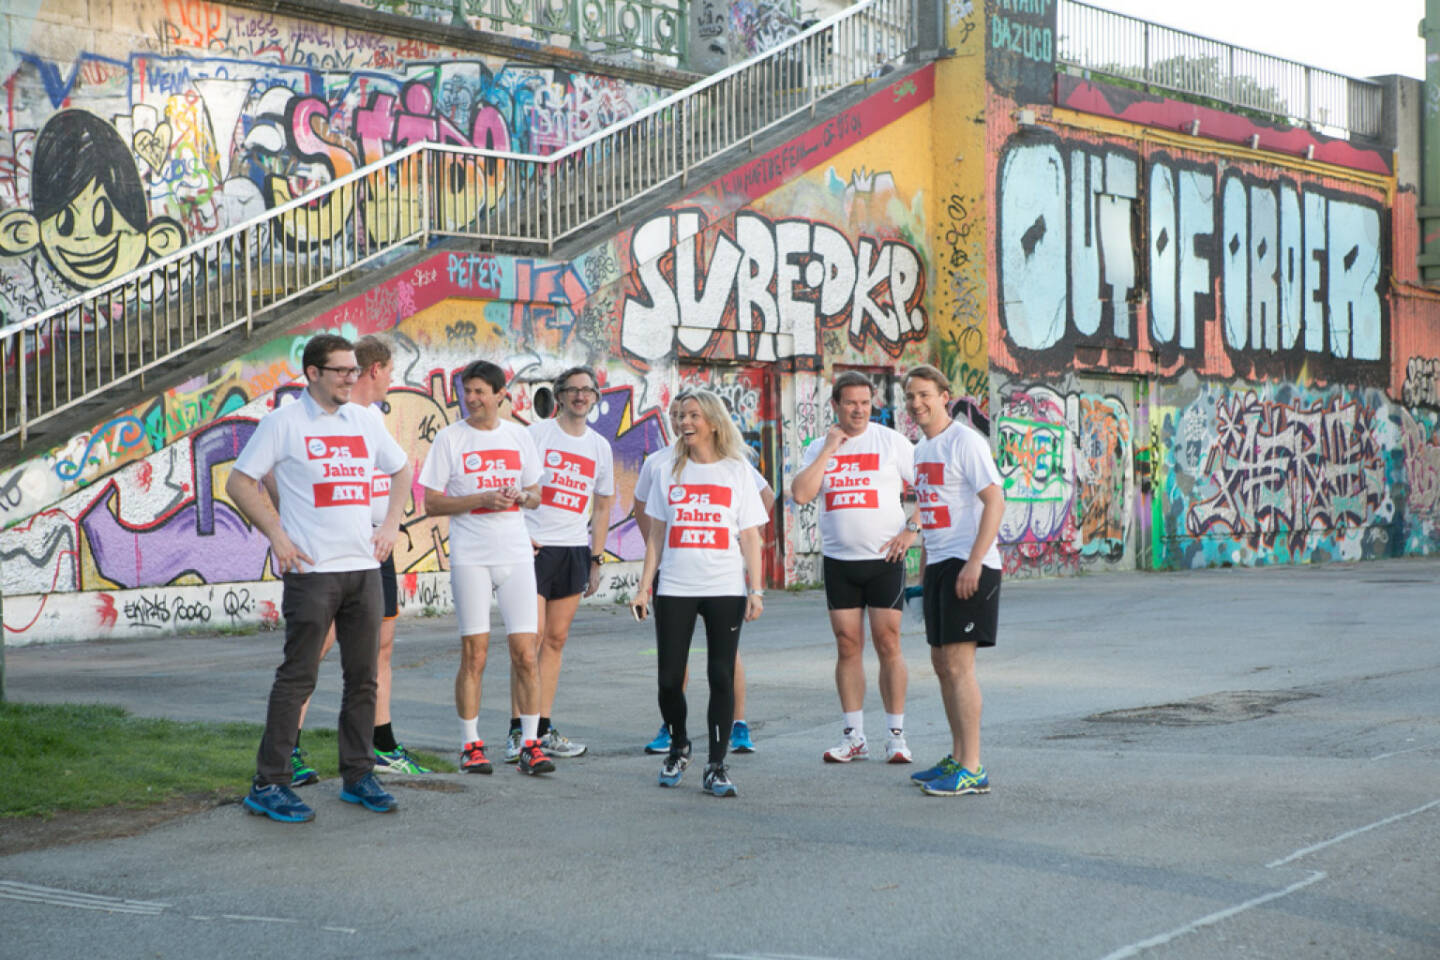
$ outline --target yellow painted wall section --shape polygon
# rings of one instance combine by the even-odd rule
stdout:
[[[948,44],[956,50],[955,56],[937,62],[933,113],[933,189],[931,209],[933,268],[930,275],[933,361],[950,379],[954,396],[969,396],[984,410],[990,409],[988,304],[989,300],[986,248],[987,224],[985,140],[986,100],[983,5],[950,5]]]

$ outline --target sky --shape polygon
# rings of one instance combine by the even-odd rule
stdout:
[[[1425,0],[1364,0],[1357,4],[1342,4],[1336,0],[1209,0],[1084,0],[1092,5],[1351,76],[1363,77],[1397,73],[1424,79],[1424,42],[1417,34],[1418,23],[1424,16]]]

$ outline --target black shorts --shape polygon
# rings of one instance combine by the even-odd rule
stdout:
[[[591,559],[590,549],[586,546],[565,547],[559,546],[542,546],[534,556],[534,566],[537,595],[546,600],[562,599],[581,594],[588,587]]]
[[[960,599],[955,592],[955,584],[966,561],[949,558],[926,566],[923,585],[923,608],[928,643],[932,646],[974,641],[978,647],[990,647],[996,645],[1001,579],[1001,571],[982,566],[978,589],[969,599]]]
[[[380,574],[383,602],[383,619],[388,620],[395,619],[398,615],[398,586],[396,570],[392,553],[380,565]]]
[[[828,610],[864,608],[901,610],[903,605],[905,571],[903,559],[892,562],[884,559],[868,560],[842,560],[825,556],[822,567]]]

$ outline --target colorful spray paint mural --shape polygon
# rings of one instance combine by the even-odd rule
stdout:
[[[997,450],[1010,497],[1002,538],[1008,569],[1018,573],[1052,573],[1106,566],[1182,567],[1358,559],[1437,550],[1428,469],[1435,447],[1430,365],[1424,356],[1403,364],[1394,356],[1390,186],[1370,154],[1333,148],[1328,154],[1356,165],[1327,168],[1179,134],[1040,108],[1042,122],[1021,127],[1014,120],[1015,101],[999,98],[990,107],[994,283],[992,360],[1000,403]],[[1107,102],[1133,108],[1135,97],[1086,99],[1091,113]],[[1080,384],[1094,378],[1123,378],[1094,393]],[[1164,110],[1151,95],[1145,109]]]
[[[314,332],[385,333],[395,348],[395,382],[386,400],[385,421],[418,467],[438,429],[464,415],[455,373],[477,355],[499,362],[511,377],[508,415],[522,424],[546,413],[550,378],[574,362],[596,365],[603,390],[591,424],[613,444],[620,490],[608,521],[606,600],[632,589],[643,547],[631,516],[634,477],[644,457],[668,441],[663,411],[682,379],[702,380],[721,389],[778,482],[806,441],[826,428],[817,402],[826,368],[837,362],[886,369],[919,361],[930,326],[923,281],[925,241],[923,161],[874,172],[881,153],[865,137],[889,123],[925,124],[923,100],[885,90],[853,113],[807,132],[798,142],[820,144],[808,156],[791,145],[692,194],[670,210],[569,262],[441,251],[197,381],[187,383],[0,478],[6,531],[6,635],[27,642],[63,633],[172,628],[181,622],[264,622],[279,601],[264,539],[252,532],[222,494],[228,469],[260,415],[298,392],[302,343]],[[446,524],[423,513],[423,497],[411,490],[397,554],[405,605],[446,606]],[[787,514],[773,533],[773,574],[778,581],[812,572],[798,547],[813,546],[813,531],[780,540],[797,522]],[[805,418],[784,418],[778,379],[806,377]],[[787,179],[779,166],[787,155],[814,161]],[[652,249],[636,237],[657,233],[663,225],[669,244]],[[798,373],[769,362],[784,358]]]
[[[135,12],[147,33],[102,35],[108,49],[76,52],[60,61],[20,46],[3,61],[4,108],[0,110],[0,320],[13,321],[27,316],[245,219],[419,140],[547,154],[629,116],[664,94],[656,87],[594,75],[473,56],[457,50],[193,0],[151,0]],[[456,195],[475,194],[474,184],[457,183]],[[453,210],[458,221],[477,211]]]

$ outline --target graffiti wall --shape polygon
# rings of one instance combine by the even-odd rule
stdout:
[[[1323,164],[1146,126],[1040,106],[1035,123],[1016,123],[1018,99],[999,98],[989,108],[992,283],[990,358],[996,386],[996,447],[1009,498],[1001,540],[1008,570],[1024,574],[1135,566],[1180,567],[1349,560],[1437,550],[1428,470],[1435,451],[1434,361],[1411,333],[1399,336],[1393,271],[1395,238],[1415,224],[1391,219],[1395,180],[1371,152],[1323,143],[1332,162]],[[1106,104],[1170,117],[1174,110],[1152,96],[1091,97],[1083,109],[1104,115]],[[1081,102],[1095,86],[1069,83],[1057,95]]]
[[[799,5],[782,0],[699,0],[689,6],[690,39],[688,68],[701,73],[714,73],[768,50],[797,35],[814,21],[799,19]]]
[[[711,369],[702,379],[732,389],[741,382],[752,387],[737,394],[737,401],[769,410],[753,388],[755,368],[774,368],[780,418],[737,410],[780,492],[786,491],[805,445],[829,429],[829,378],[837,365],[892,372],[928,359],[937,329],[949,327],[949,317],[937,323],[932,285],[932,194],[928,147],[905,152],[885,148],[886,142],[929,144],[935,71],[928,68],[881,87],[867,99],[750,163],[744,164],[617,238],[615,260],[628,274],[618,287],[619,353],[629,370],[660,386],[675,381],[674,364],[681,364],[680,378],[698,379],[687,371]],[[782,583],[817,582],[819,570],[813,506],[799,507],[783,494],[771,540],[784,568]]]
[[[145,0],[133,11],[138,33],[92,33],[96,47],[52,55],[43,20],[12,16],[14,49],[0,53],[0,81],[6,94],[0,112],[0,322],[23,318],[271,207],[419,140],[546,154],[625,118],[664,95],[658,88],[593,74],[576,73],[197,0]]]
[[[837,363],[884,371],[923,360],[931,323],[926,283],[928,174],[924,158],[889,158],[872,137],[881,130],[923,140],[929,121],[927,75],[876,95],[568,262],[451,251],[434,252],[239,358],[100,425],[0,477],[0,505],[6,526],[4,559],[5,633],[11,643],[191,626],[272,624],[279,597],[264,538],[253,532],[223,494],[227,472],[260,417],[299,392],[303,343],[316,332],[384,333],[395,349],[394,383],[385,403],[385,420],[418,469],[439,429],[465,414],[456,373],[477,356],[497,361],[511,378],[505,416],[524,424],[553,410],[549,380],[575,362],[596,366],[603,391],[590,423],[613,447],[619,486],[608,525],[603,603],[632,591],[644,549],[631,515],[635,476],[643,459],[670,439],[664,411],[681,381],[707,382],[721,390],[780,490],[804,445],[828,427],[828,371]],[[408,491],[397,561],[407,610],[447,607],[448,525],[423,511],[423,492]],[[777,583],[818,578],[812,517],[800,518],[783,500],[770,533],[771,574]]]

